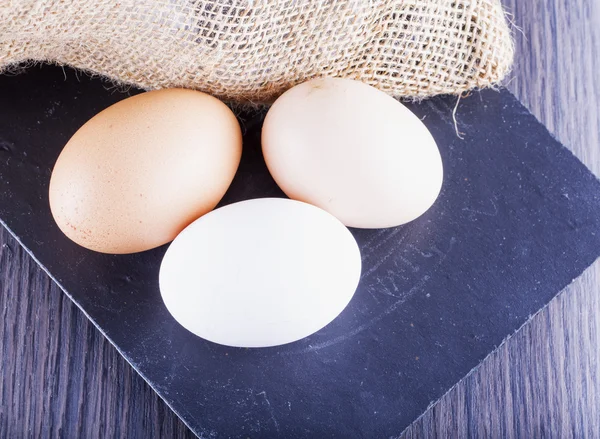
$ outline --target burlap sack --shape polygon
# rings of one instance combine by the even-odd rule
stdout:
[[[358,79],[396,96],[424,97],[442,93],[456,94],[475,87],[486,87],[500,82],[509,71],[513,56],[511,35],[499,0],[160,0],[0,0],[0,70],[7,70],[24,61],[47,61],[70,65],[104,75],[118,82],[132,84],[146,89],[181,87],[200,89],[226,100],[261,102],[271,100],[296,83],[318,76],[338,76]]]

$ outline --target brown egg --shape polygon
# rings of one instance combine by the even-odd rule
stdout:
[[[169,242],[191,222],[214,208],[229,187],[240,161],[242,144],[241,130],[235,116],[224,103],[204,93],[181,89],[170,89],[148,92],[120,101],[93,117],[73,135],[58,158],[51,177],[49,193],[50,208],[58,226],[70,239],[89,249],[105,253],[131,253],[147,250]]]

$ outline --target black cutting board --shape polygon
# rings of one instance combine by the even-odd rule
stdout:
[[[262,349],[227,348],[197,338],[174,321],[162,303],[157,282],[159,266],[166,247],[134,255],[104,255],[82,249],[64,237],[50,217],[47,196],[50,173],[63,145],[84,122],[101,110],[137,91],[122,92],[105,82],[52,66],[27,70],[21,75],[0,77],[0,219],[137,370],[200,437],[391,437],[397,435],[576,277],[600,255],[600,182],[506,90],[478,92],[461,101],[456,117],[464,139],[457,137],[452,116],[455,97],[440,97],[408,105],[430,129],[441,151],[446,176],[438,202],[424,215],[408,225],[384,230],[352,230],[363,253],[363,274],[357,292],[345,311],[332,323],[309,338],[281,347]],[[269,176],[260,154],[260,129],[263,113],[239,115],[245,132],[242,165],[222,204],[264,196],[283,196]]]

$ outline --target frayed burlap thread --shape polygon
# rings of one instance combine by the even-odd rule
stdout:
[[[25,62],[42,61],[68,65],[105,76],[117,82],[149,89],[180,87],[199,89],[226,100],[241,102],[268,102],[293,85],[314,77],[333,76],[357,79],[372,85],[394,96],[421,98],[443,93],[458,94],[470,89],[496,85],[508,74],[512,63],[513,49],[511,34],[499,0],[212,0],[0,0],[0,71],[8,71]]]

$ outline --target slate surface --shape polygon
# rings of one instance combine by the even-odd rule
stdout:
[[[408,106],[425,121],[440,146],[446,174],[442,194],[433,208],[417,221],[402,227],[378,231],[352,230],[362,249],[364,269],[361,284],[352,302],[337,320],[313,336],[287,346],[257,350],[225,348],[197,338],[175,323],[163,306],[157,286],[158,268],[166,247],[131,256],[102,255],[87,251],[65,239],[53,222],[48,209],[47,190],[51,169],[62,147],[81,124],[102,109],[126,96],[99,80],[79,77],[69,70],[65,81],[62,69],[45,67],[14,77],[0,77],[0,218],[169,404],[200,437],[382,437],[397,435],[438,398],[600,255],[600,182],[507,92],[484,91],[462,101],[457,115],[465,140],[457,139],[451,115],[455,98],[443,97]],[[223,203],[255,197],[282,196],[267,173],[260,154],[259,139],[261,116],[243,115],[245,148],[242,166]]]

